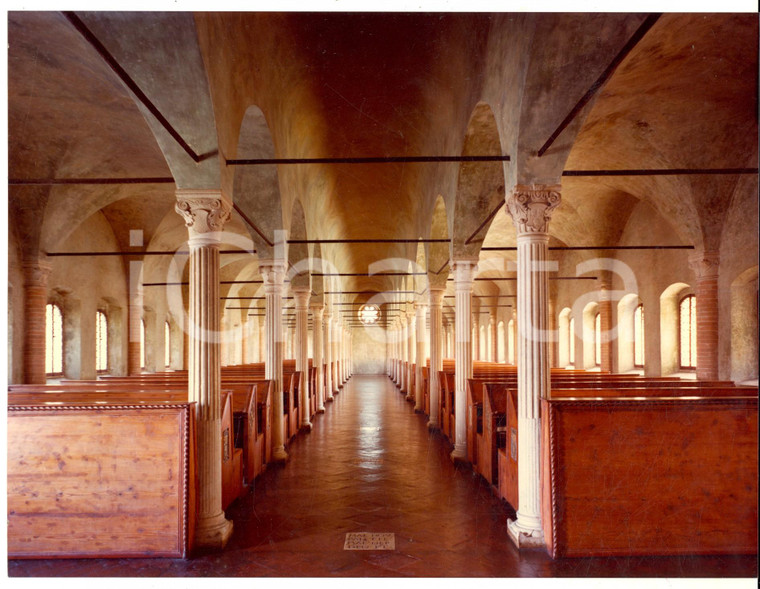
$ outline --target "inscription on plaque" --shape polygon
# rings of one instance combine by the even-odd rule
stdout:
[[[344,544],[344,550],[395,550],[395,533],[378,533],[360,532],[358,533],[347,533]]]

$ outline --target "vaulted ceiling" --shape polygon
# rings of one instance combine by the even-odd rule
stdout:
[[[645,200],[673,226],[677,242],[712,247],[719,239],[726,206],[739,182],[740,174],[659,176],[646,175],[562,177],[563,171],[751,168],[757,165],[758,20],[756,15],[665,14],[656,19],[634,14],[115,13],[10,12],[8,16],[9,190],[12,230],[29,251],[53,251],[88,216],[101,210],[124,245],[130,228],[143,228],[147,241],[169,245],[161,235],[183,223],[173,210],[175,188],[221,187],[240,209],[232,229],[252,242],[262,256],[269,255],[266,239],[282,228],[301,238],[328,240],[453,238],[446,257],[477,254],[481,246],[514,246],[514,231],[504,211],[486,221],[516,182],[562,183],[563,202],[550,227],[554,243],[573,245],[613,245],[636,204]],[[418,243],[324,243],[320,254],[340,273],[368,273],[378,260],[418,260]],[[235,165],[230,161],[254,158],[350,158],[508,154],[506,162]],[[383,290],[401,285],[391,278],[353,276],[340,281],[344,290]],[[541,147],[598,80],[604,81],[541,156]],[[430,276],[442,267],[440,247],[428,246]],[[255,260],[234,262],[234,273],[255,274]],[[432,218],[445,202],[445,230]],[[602,77],[618,56],[621,60],[608,78]],[[480,253],[500,259],[514,254]]]

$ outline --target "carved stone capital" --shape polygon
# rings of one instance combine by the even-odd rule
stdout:
[[[181,189],[176,192],[177,203],[175,205],[175,211],[183,217],[191,238],[202,237],[209,233],[220,232],[230,217],[231,203],[225,198],[219,190],[199,190]]]
[[[311,294],[309,287],[296,287],[291,289],[295,302],[295,306],[297,310],[305,310],[308,308],[308,304]]]
[[[312,313],[314,318],[319,321],[322,321],[323,319],[325,309],[323,305],[312,305],[309,307]]]
[[[698,252],[689,256],[689,263],[698,278],[717,278],[719,271],[719,252]]]
[[[48,278],[52,269],[52,265],[47,261],[40,259],[25,259],[22,263],[23,272],[24,274],[25,286],[32,287],[43,287],[47,285]]]
[[[445,289],[441,288],[431,288],[429,291],[429,303],[431,308],[441,308],[443,300],[445,293]]]
[[[557,185],[516,185],[506,203],[508,211],[512,218],[518,233],[548,233],[548,224],[554,209],[561,203],[561,187]]]
[[[459,259],[455,260],[451,263],[451,267],[454,274],[454,281],[457,289],[464,287],[467,288],[471,288],[472,282],[478,271],[477,259],[471,259]]]

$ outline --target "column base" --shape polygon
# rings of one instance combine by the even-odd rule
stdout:
[[[280,463],[284,463],[288,461],[289,456],[284,447],[285,446],[274,447],[272,453],[272,458],[273,462]]]
[[[415,407],[414,410],[415,414],[424,414],[424,410],[421,408]]]
[[[326,398],[325,402],[328,403],[330,403],[334,401],[334,399],[331,395],[330,397]]]
[[[413,395],[407,394],[406,399],[406,401],[410,402],[414,402],[415,400]]]
[[[317,409],[317,413],[322,414],[326,413],[325,412],[325,408],[323,407],[321,407]]]
[[[218,515],[204,519],[199,519],[196,525],[195,538],[195,548],[214,549],[222,550],[225,547],[233,531],[233,522],[226,519],[222,511]]]
[[[455,448],[450,455],[450,457],[456,468],[457,467],[471,467],[471,464],[467,457],[467,453],[460,448]]]
[[[428,430],[432,432],[435,432],[440,431],[440,426],[439,424],[432,421],[428,421],[427,426]]]
[[[507,529],[509,538],[519,550],[528,549],[539,549],[546,550],[546,545],[543,532],[542,530],[528,529],[522,527],[514,520],[507,520]]]
[[[337,389],[333,391],[333,395],[337,395],[341,392],[339,391],[341,390]]]
[[[299,428],[299,433],[310,433],[312,430],[313,426],[310,422],[305,424],[301,424]]]

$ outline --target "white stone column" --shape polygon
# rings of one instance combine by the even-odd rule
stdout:
[[[221,365],[220,356],[219,253],[222,229],[229,218],[231,205],[219,190],[195,190],[179,189],[176,194],[176,210],[184,219],[189,233],[189,290],[188,321],[189,341],[188,400],[195,403],[197,436],[198,509],[195,536],[195,546],[222,549],[232,533],[233,523],[226,519],[222,506],[222,442],[221,419]]]
[[[460,259],[454,261],[451,266],[454,273],[455,289],[455,295],[456,335],[457,333],[455,356],[455,424],[454,449],[450,457],[456,462],[467,462],[466,417],[466,393],[467,379],[472,377],[472,344],[471,339],[472,327],[471,322],[472,318],[471,299],[473,280],[477,272],[477,259]]]
[[[416,346],[417,342],[416,331],[416,314],[412,311],[408,313],[408,339],[407,344],[408,352],[407,375],[406,373],[407,389],[406,400],[409,401],[413,400],[414,396],[414,389],[412,383],[412,377],[415,369],[411,366],[416,362]]]
[[[272,402],[273,413],[272,436],[273,460],[284,463],[289,457],[285,449],[285,436],[283,381],[283,360],[284,348],[282,318],[282,308],[286,267],[285,260],[260,260],[259,269],[263,278],[266,301],[265,334],[265,379],[273,381],[274,396]]]
[[[430,301],[430,357],[429,390],[430,401],[428,429],[439,429],[440,403],[440,391],[439,372],[442,368],[443,351],[442,346],[443,331],[442,316],[442,301],[446,289],[431,287],[429,291]]]
[[[301,415],[299,429],[303,432],[311,432],[312,426],[310,421],[309,388],[308,345],[308,306],[310,295],[310,287],[296,287],[291,288],[295,301],[296,320],[295,349],[296,371],[303,373],[299,392]]]
[[[480,322],[479,309],[472,313],[472,326],[471,333],[474,333],[474,338],[472,342],[473,356],[474,361],[481,361],[480,332]]]
[[[339,352],[340,336],[339,313],[338,313],[333,317],[332,334],[332,379],[333,395],[340,393],[339,370],[339,365],[340,359]]]
[[[415,304],[416,320],[416,341],[417,345],[416,350],[415,393],[415,413],[424,413],[424,398],[423,375],[422,370],[425,364],[425,349],[426,331],[425,327],[427,306],[425,302],[420,301]]]
[[[540,403],[542,398],[548,398],[550,391],[550,374],[549,347],[551,340],[548,318],[548,225],[552,212],[561,203],[560,186],[524,186],[518,185],[506,202],[517,231],[517,313],[518,335],[517,341],[518,363],[518,467],[519,503],[516,520],[507,522],[510,536],[518,546],[545,546],[541,520],[541,496],[540,479],[541,457],[541,432]]]
[[[317,405],[317,411],[324,414],[325,408],[324,380],[323,369],[324,354],[323,351],[323,324],[324,306],[320,305],[311,306],[313,318],[313,331],[314,353],[313,362],[316,372],[315,384],[316,388],[315,392]]]
[[[330,309],[326,307],[324,313],[324,339],[325,387],[325,402],[332,402],[334,399],[333,395],[332,374],[331,368],[333,347],[332,342],[332,313]]]
[[[490,348],[490,360],[493,364],[498,362],[498,339],[496,317],[492,311],[489,318],[489,330],[491,347]]]
[[[407,375],[406,364],[409,358],[408,319],[405,312],[403,312],[401,320],[401,364],[400,368],[401,372],[400,377],[401,384],[400,389],[401,393],[406,393],[407,389]]]

